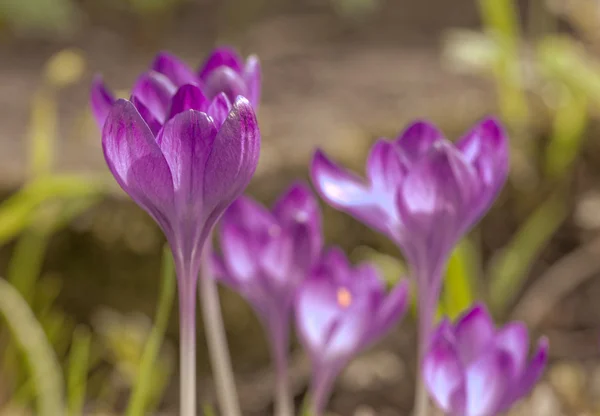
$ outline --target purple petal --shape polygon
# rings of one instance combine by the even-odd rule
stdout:
[[[528,332],[526,326],[520,322],[515,322],[513,323],[509,323],[496,334],[494,342],[497,348],[504,350],[511,356],[514,366],[514,377],[522,376],[526,363],[529,346]]]
[[[289,224],[313,222],[320,222],[320,212],[318,203],[315,197],[306,184],[302,183],[295,183],[277,200],[273,207],[273,213],[282,225]]]
[[[397,203],[403,224],[410,225],[413,232],[429,232],[443,225],[450,235],[443,235],[444,244],[454,244],[459,235],[471,220],[470,214],[471,204],[478,191],[478,183],[473,168],[464,161],[451,143],[444,141],[438,141],[434,147],[410,172],[405,179],[398,197]]]
[[[170,220],[174,213],[174,198],[173,179],[167,162],[156,142],[152,133],[131,102],[120,99],[114,105],[109,114],[104,127],[102,137],[102,142],[105,158],[110,170],[121,187],[126,192],[159,223],[167,235],[171,238]]]
[[[514,402],[530,393],[534,386],[539,380],[543,374],[548,358],[548,353],[549,345],[546,338],[542,338],[538,343],[538,346],[536,351],[522,375],[521,379],[517,381],[515,386],[511,389],[509,394],[505,398],[501,407],[504,410],[508,409]]]
[[[106,87],[101,76],[100,75],[96,75],[93,80],[91,88],[90,101],[92,113],[99,128],[102,130],[106,119],[115,99],[113,95]]]
[[[245,68],[244,66],[243,78],[247,87],[247,97],[256,110],[258,108],[261,96],[261,65],[257,56],[252,55],[247,58]]]
[[[510,386],[510,374],[512,365],[511,358],[506,352],[499,350],[492,350],[482,356],[468,367],[466,373],[466,416],[492,416],[497,414],[502,403],[503,398],[506,391]]]
[[[367,263],[361,263],[354,268],[352,280],[353,286],[357,290],[365,293],[376,294],[380,301],[385,293],[385,286],[378,270],[374,265]]]
[[[352,271],[351,266],[344,252],[338,247],[330,247],[322,256],[318,266],[314,271],[314,275],[325,275],[330,280],[339,284],[346,284],[352,275]]]
[[[136,96],[148,109],[153,116],[161,123],[165,122],[168,114],[171,98],[176,93],[176,87],[163,75],[155,71],[151,71],[142,75],[137,81],[132,91],[132,95]]]
[[[163,51],[156,56],[151,66],[151,69],[164,75],[177,87],[179,87],[185,84],[193,84],[199,82],[196,76],[193,72],[182,60],[171,54]]]
[[[215,123],[215,125],[220,127],[226,119],[230,112],[232,108],[231,102],[230,102],[225,93],[220,93],[213,99],[209,106],[207,110],[208,115],[212,117]]]
[[[162,124],[158,121],[148,109],[136,96],[132,96],[131,101],[138,111],[143,119],[148,125],[154,136],[156,137],[161,128],[162,128]]]
[[[398,137],[396,141],[401,150],[401,154],[404,162],[407,166],[411,166],[425,156],[436,142],[444,139],[444,135],[438,130],[436,126],[429,122],[425,121],[416,121],[404,130]]]
[[[329,282],[312,279],[302,285],[297,294],[295,311],[296,310],[297,329],[305,347],[314,355],[321,355],[327,347],[326,343],[328,337],[328,333],[340,314],[339,306],[336,299],[335,289]]]
[[[259,253],[254,249],[254,256],[258,256],[261,267],[264,272],[271,280],[272,286],[280,290],[285,290],[292,281],[290,278],[292,272],[291,268],[294,249],[290,236],[283,233],[272,235],[265,243]]]
[[[260,133],[254,112],[249,102],[244,98],[239,97],[233,105],[232,110],[220,129],[215,139],[212,152],[206,164],[204,180],[204,203],[213,211],[214,221],[218,218],[229,204],[240,195],[249,183],[257,167],[260,147]]]
[[[467,365],[477,358],[479,355],[493,344],[495,332],[495,328],[494,323],[487,310],[483,305],[477,305],[457,322],[454,333],[455,333],[458,352],[463,363]]]
[[[256,247],[253,247],[247,235],[239,226],[232,223],[226,223],[221,226],[221,244],[225,264],[233,279],[237,280],[238,284],[242,284],[249,281],[256,276],[257,269],[257,261],[259,260],[256,256]]]
[[[208,100],[198,86],[190,84],[185,84],[179,88],[171,100],[168,119],[172,118],[176,115],[187,110],[195,110],[203,112],[205,111],[208,105]],[[216,126],[220,126],[220,124],[215,124]]]
[[[423,362],[422,368],[424,380],[428,391],[438,406],[446,413],[451,413],[456,410],[452,406],[454,396],[463,389],[464,383],[464,375],[458,354],[453,345],[444,337],[439,336],[435,338],[431,348]]]
[[[222,67],[213,71],[207,78],[203,87],[203,90],[208,98],[212,99],[221,93],[225,93],[231,102],[236,100],[238,96],[246,97],[248,92],[245,84],[240,75],[229,67]]]
[[[325,355],[326,359],[339,362],[348,359],[353,355],[359,352],[368,341],[372,323],[372,306],[369,298],[360,296],[353,296],[353,299],[348,307],[342,310],[332,328],[330,328]],[[336,291],[336,302],[339,302],[338,295]]]
[[[376,322],[375,326],[378,328],[380,333],[384,333],[390,330],[392,326],[396,324],[403,317],[408,305],[408,292],[409,286],[407,280],[396,285],[386,297],[381,304],[377,313]]]
[[[383,206],[379,206],[373,199],[370,191],[361,179],[330,161],[321,151],[317,151],[314,155],[310,170],[313,183],[320,195],[331,205],[335,208],[347,212],[359,220],[381,232],[386,233],[391,219]]]
[[[377,189],[391,194],[391,198],[393,201],[393,196],[401,181],[404,175],[405,170],[401,162],[397,149],[392,142],[384,139],[379,139],[372,148],[367,163],[367,173],[374,187]]]
[[[240,73],[242,70],[242,60],[238,53],[233,48],[227,47],[219,47],[221,48],[216,48],[206,60],[199,70],[199,78],[204,81],[218,68],[223,66],[231,68],[234,72]]]
[[[321,229],[312,227],[307,223],[299,223],[291,226],[286,230],[290,237],[294,248],[292,262],[292,272],[290,278],[296,281],[301,281],[305,279],[309,271],[318,260],[323,246],[323,238]]]
[[[222,218],[221,223],[231,222],[240,225],[253,234],[272,234],[280,231],[279,226],[269,211],[262,205],[247,197],[242,196],[234,201],[226,211]]]
[[[482,196],[482,207],[479,209],[486,209],[495,197],[505,182],[508,174],[509,164],[509,158],[508,139],[504,130],[499,121],[493,118],[489,118],[478,124],[457,143],[458,149],[462,152],[463,156],[475,169],[482,184],[483,195]]]
[[[161,149],[173,175],[173,182],[180,215],[187,215],[202,216],[203,202],[202,195],[205,176],[205,166],[212,150],[217,131],[211,119],[205,113],[189,110],[177,115],[166,123],[157,138],[157,143]]]

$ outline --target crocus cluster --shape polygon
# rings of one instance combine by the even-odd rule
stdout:
[[[209,338],[221,404],[235,399],[235,387],[222,373],[230,374],[223,331],[213,278],[241,294],[252,306],[262,322],[271,345],[276,369],[276,415],[291,416],[294,411],[286,373],[291,322],[295,323],[297,335],[312,362],[311,409],[315,416],[321,416],[337,376],[352,358],[385,336],[400,321],[407,307],[408,287],[404,281],[388,291],[373,265],[352,266],[340,248],[324,248],[319,204],[306,184],[295,183],[269,209],[242,195],[257,166],[261,138],[255,113],[260,96],[260,65],[254,56],[244,61],[230,48],[218,48],[196,72],[172,55],[161,53],[135,83],[129,100],[116,100],[98,76],[92,83],[91,108],[102,131],[102,143],[107,165],[122,189],[160,225],[172,249],[178,276],[181,330],[182,416],[195,415],[195,289],[201,263],[215,275],[202,278],[211,290],[202,298],[207,326],[216,330]],[[548,346],[542,339],[531,361],[527,361],[529,342],[526,327],[514,322],[497,331],[484,306],[477,305],[454,325],[445,319],[434,332],[433,317],[440,293],[446,262],[455,245],[492,205],[508,174],[508,140],[498,121],[492,118],[480,122],[454,145],[433,125],[424,121],[414,122],[394,140],[380,139],[373,145],[368,159],[366,180],[340,167],[317,150],[309,173],[320,195],[332,206],[349,214],[392,239],[405,256],[418,289],[419,325],[419,366],[426,388],[417,393],[417,414],[426,415],[427,391],[447,415],[493,416],[507,409],[530,390],[544,369]],[[207,255],[211,232],[220,217],[220,255]],[[229,416],[238,416],[240,410],[230,406],[221,410]]]
[[[258,99],[260,78],[258,60],[251,58],[243,69],[238,55],[227,49],[219,49],[212,54],[196,75],[174,57],[163,53],[158,55],[149,71],[141,75],[132,90],[130,100],[121,99],[115,100],[98,78],[93,82],[91,98],[92,109],[98,125],[102,128],[102,146],[108,167],[123,190],[158,223],[172,248],[177,273],[180,305],[182,396],[182,415],[195,415],[195,305],[197,280],[204,246],[216,222],[226,209],[246,188],[257,166],[260,146],[260,132],[252,103],[241,94],[248,94],[253,101]]]
[[[548,347],[546,339],[541,339],[532,357],[528,362],[529,341],[527,328],[522,324],[515,321],[497,330],[484,305],[477,305],[453,324],[447,320],[443,320],[432,338],[430,349],[423,363],[423,371],[427,387],[438,406],[448,415],[473,416],[493,416],[504,412],[517,400],[529,393],[542,374],[547,359]]]

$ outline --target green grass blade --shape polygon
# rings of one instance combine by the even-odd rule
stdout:
[[[133,392],[126,413],[127,416],[142,416],[146,414],[146,407],[149,402],[155,363],[160,351],[166,329],[169,321],[175,294],[176,283],[174,265],[171,253],[169,248],[166,244],[163,253],[161,271],[161,286],[159,294],[159,301],[154,325],[151,331],[146,345],[142,354],[137,380],[133,387]]]
[[[475,288],[477,269],[478,254],[475,246],[469,239],[463,239],[455,249],[449,261],[442,296],[442,302],[445,314],[452,319],[454,319],[467,309],[474,302],[475,296]]]
[[[60,366],[52,349],[46,338],[43,330],[28,305],[16,289],[11,286],[6,280],[0,278],[0,311],[4,316],[12,332],[27,360],[31,371],[37,399],[37,414],[41,416],[54,416],[64,414],[63,380]]]
[[[91,344],[91,335],[88,329],[84,327],[77,327],[74,333],[70,352],[67,382],[67,391],[68,415],[73,416],[79,416],[83,414],[83,410],[87,385],[87,376],[89,368],[89,356]]]
[[[489,269],[490,275],[490,281],[488,301],[491,308],[497,315],[503,315],[506,307],[520,291],[527,277],[527,273],[543,249],[567,217],[568,211],[565,201],[564,193],[559,189],[542,203],[530,216],[518,231],[511,242],[493,260]]]

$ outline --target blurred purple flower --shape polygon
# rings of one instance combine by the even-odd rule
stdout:
[[[335,247],[327,251],[298,291],[295,303],[296,324],[301,342],[310,355],[313,367],[312,396],[313,403],[312,414],[317,415],[321,414],[332,389],[335,378],[352,357],[385,335],[402,318],[407,306],[408,286],[404,283],[399,284],[387,295],[384,284],[377,272],[372,266],[365,264],[352,268],[343,252]]]
[[[245,297],[255,309],[269,336],[278,373],[286,373],[290,322],[294,297],[298,287],[306,278],[312,266],[318,259],[321,253],[323,241],[319,208],[317,200],[305,184],[295,184],[277,201],[271,212],[249,198],[242,197],[233,203],[223,216],[220,228],[220,237],[223,256],[215,256],[215,273],[222,282]]]
[[[508,173],[508,150],[506,134],[498,122],[490,118],[477,125],[455,145],[448,141],[436,127],[424,121],[415,122],[393,141],[381,139],[372,147],[367,163],[367,182],[338,166],[319,151],[315,155],[311,170],[313,181],[320,194],[333,206],[348,213],[376,230],[386,234],[401,248],[409,263],[418,285],[422,343],[428,338],[433,312],[438,299],[444,267],[454,245],[489,208],[505,181]]]
[[[261,70],[260,63],[257,57],[251,54],[245,62],[234,49],[222,47],[214,50],[197,72],[192,71],[185,63],[178,58],[166,52],[159,53],[151,64],[150,69],[139,77],[132,91],[132,100],[148,124],[156,130],[175,114],[178,110],[170,107],[172,96],[185,85],[194,85],[198,87],[204,100],[209,102],[224,92],[230,102],[234,102],[239,95],[247,98],[254,108],[258,108],[261,90]],[[91,102],[92,112],[99,127],[102,128],[111,107],[115,101],[113,94],[108,90],[100,76],[96,76],[92,84],[91,95]]]
[[[422,369],[427,389],[439,407],[448,415],[473,416],[493,416],[506,411],[518,400],[529,393],[542,374],[547,360],[548,344],[546,339],[541,339],[532,358],[527,362],[529,347],[528,331],[523,323],[513,321],[497,331],[489,314],[483,305],[476,305],[473,309],[464,315],[453,325],[447,320],[442,321],[432,339],[430,348],[424,360]]]

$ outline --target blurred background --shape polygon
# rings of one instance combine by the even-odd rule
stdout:
[[[486,114],[498,115],[511,133],[511,177],[494,208],[452,255],[439,312],[455,317],[476,299],[486,301],[499,321],[518,318],[529,324],[533,337],[548,335],[551,346],[551,363],[543,381],[513,415],[600,415],[600,141],[600,0],[0,0],[0,276],[0,346],[0,415],[54,415],[64,405],[70,415],[97,415],[176,414],[178,400],[177,361],[177,324],[171,264],[163,254],[164,238],[150,218],[121,192],[104,165],[99,134],[87,106],[91,76],[101,72],[109,85],[123,95],[159,50],[167,49],[197,67],[215,44],[232,44],[244,54],[257,53],[263,64],[263,100],[258,114],[263,137],[260,167],[247,193],[269,205],[294,179],[308,179],[308,163],[316,145],[323,148],[339,162],[362,172],[369,146],[380,136],[395,137],[413,118],[428,118],[454,140]],[[331,401],[331,411],[339,415],[405,415],[411,410],[415,367],[414,321],[410,316],[394,334],[353,362],[341,376]],[[222,302],[244,415],[271,415],[271,374],[263,333],[248,306],[233,293],[222,290]],[[375,261],[391,286],[404,274],[401,256],[389,241],[348,217],[324,206],[327,242],[341,245],[355,261]],[[199,400],[209,415],[215,400],[201,324],[199,330]],[[310,368],[301,350],[293,348],[292,383],[299,404],[305,392]]]

